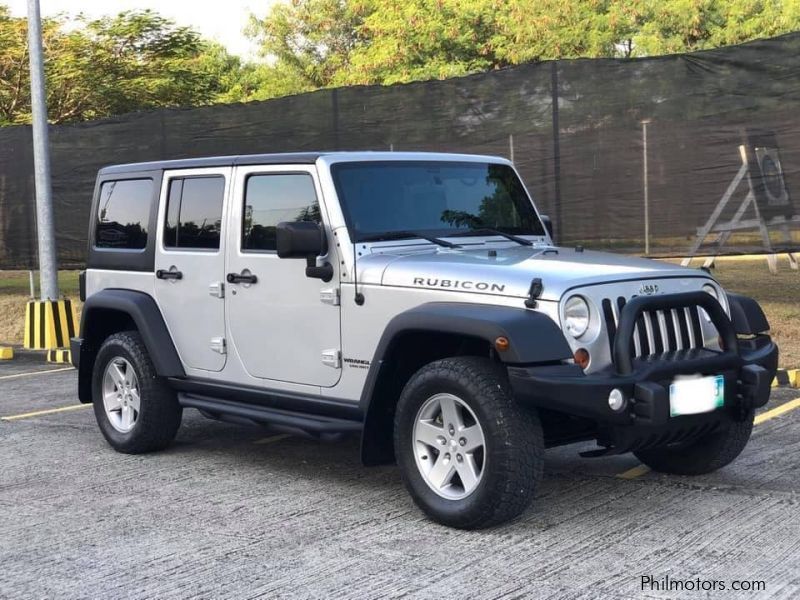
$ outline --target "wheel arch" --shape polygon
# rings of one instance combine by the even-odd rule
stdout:
[[[138,331],[159,376],[170,377],[184,377],[185,372],[163,317],[154,299],[146,293],[132,290],[112,289],[105,289],[88,297],[83,308],[81,320],[81,339],[79,363],[79,400],[86,403],[91,402],[91,380],[95,357],[104,340],[115,333],[128,330]]]
[[[545,314],[519,308],[485,305],[443,302],[424,304],[399,314],[391,320],[384,331],[374,354],[361,396],[360,406],[364,419],[361,444],[361,458],[365,465],[385,464],[394,461],[392,434],[395,405],[408,379],[423,366],[435,360],[455,356],[486,356],[504,364],[537,364],[558,362],[572,357],[572,352],[559,327]],[[506,337],[510,342],[508,351],[498,352],[493,348],[497,337]]]

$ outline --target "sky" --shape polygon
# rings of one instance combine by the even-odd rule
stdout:
[[[229,51],[246,59],[256,59],[257,49],[242,33],[251,12],[263,17],[268,11],[270,6],[280,0],[225,0],[221,2],[213,0],[39,0],[42,16],[49,16],[59,13],[75,14],[82,12],[92,18],[133,9],[152,9],[182,25],[188,25],[200,32],[205,37],[214,39],[226,46]],[[27,11],[27,0],[0,0],[0,4],[8,5],[14,16],[24,16]]]

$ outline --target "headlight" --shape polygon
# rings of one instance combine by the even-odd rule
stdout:
[[[564,311],[565,328],[568,333],[575,338],[582,336],[588,329],[590,321],[590,311],[589,306],[585,299],[580,296],[572,296],[565,302]]]
[[[716,288],[710,284],[707,284],[703,285],[702,290],[707,293],[714,297],[718,302],[719,300],[719,294]]]
[[[710,284],[704,284],[701,289],[713,297],[722,304],[719,293],[716,287]],[[701,314],[708,323],[711,323],[712,321],[710,317],[706,311],[701,308],[700,311]]]

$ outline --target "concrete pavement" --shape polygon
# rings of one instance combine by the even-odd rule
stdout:
[[[163,453],[139,456],[118,455],[102,440],[91,407],[77,408],[75,371],[30,372],[61,367],[34,364],[11,368],[0,366],[0,417],[18,417],[0,423],[0,598],[366,598],[389,597],[438,598],[615,598],[754,597],[793,598],[800,597],[800,408],[759,423],[748,448],[736,463],[712,475],[696,478],[663,476],[641,469],[633,456],[589,460],[578,458],[576,445],[548,451],[545,478],[533,507],[519,521],[481,533],[458,531],[430,523],[411,502],[394,467],[364,468],[359,463],[357,439],[324,443],[210,421],[187,409],[176,444]],[[670,592],[641,586],[644,578],[722,582],[727,590]],[[794,400],[799,390],[778,389],[768,409]],[[730,593],[734,581],[762,582],[766,590]]]

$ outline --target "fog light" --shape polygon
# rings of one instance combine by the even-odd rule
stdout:
[[[608,399],[608,403],[610,408],[615,411],[619,411],[623,409],[626,402],[625,397],[623,393],[620,389],[614,388],[610,393]]]
[[[579,348],[574,354],[574,359],[575,363],[580,367],[585,370],[589,366],[590,360],[590,355],[588,351],[583,348]]]

